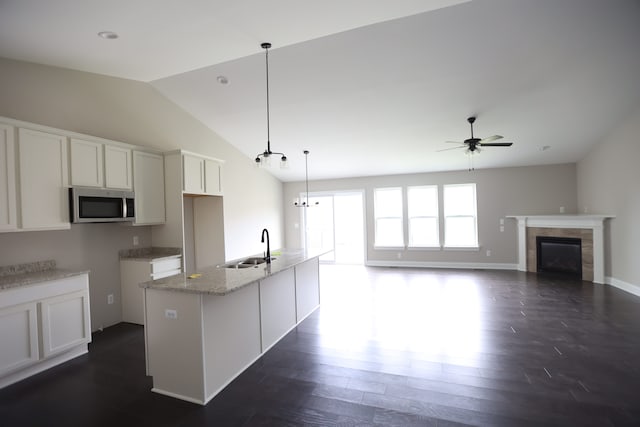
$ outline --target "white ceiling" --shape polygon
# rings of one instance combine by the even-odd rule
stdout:
[[[266,148],[265,57],[259,43],[267,41],[274,45],[269,54],[272,150],[287,153],[292,169],[271,171],[283,181],[304,180],[304,149],[309,149],[309,179],[467,169],[468,159],[463,150],[437,151],[452,146],[447,140],[461,141],[469,137],[468,116],[479,116],[474,128],[477,137],[500,134],[515,145],[509,148],[489,147],[473,157],[476,170],[480,168],[575,162],[634,109],[640,107],[640,2],[636,0],[393,0],[331,0],[304,2],[292,0],[223,2],[219,0],[112,0],[108,2],[68,0],[1,0],[0,5],[0,56],[148,82],[251,158]],[[104,41],[95,34],[103,30],[116,31],[121,38]],[[221,86],[215,79],[222,74],[231,83]]]

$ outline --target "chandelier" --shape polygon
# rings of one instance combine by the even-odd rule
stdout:
[[[305,158],[305,173],[306,195],[306,200],[305,200],[300,203],[299,201],[295,201],[294,204],[297,207],[310,207],[315,206],[319,204],[320,203],[316,201],[312,206],[309,202],[308,178],[308,156],[309,152],[308,150],[304,150]]]
[[[270,157],[273,155],[280,155],[280,167],[285,170],[288,166],[286,154],[279,152],[272,152],[270,144],[270,117],[269,94],[269,73],[268,50],[271,46],[271,43],[266,42],[261,44],[261,46],[265,51],[266,75],[266,102],[267,124],[267,147],[265,151],[256,155],[255,161],[257,166],[265,166],[270,164]]]

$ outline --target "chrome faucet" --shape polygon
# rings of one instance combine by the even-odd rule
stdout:
[[[261,241],[263,244],[265,241],[265,234],[266,232],[267,242],[267,247],[265,259],[267,264],[271,264],[270,246],[269,237],[269,233],[267,229],[266,228],[262,230],[262,234]]]

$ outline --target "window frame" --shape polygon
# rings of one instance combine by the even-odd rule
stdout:
[[[407,186],[407,218],[408,240],[408,244],[407,248],[413,250],[427,250],[440,249],[442,245],[440,237],[440,215],[439,192],[439,187],[436,183],[432,185],[421,185]],[[411,189],[435,189],[435,216],[423,215],[411,216]],[[427,245],[413,244],[412,239],[412,219],[435,219],[435,227],[436,243],[431,245]]]
[[[478,231],[477,197],[477,188],[476,183],[462,183],[460,184],[447,184],[443,185],[443,199],[444,245],[445,250],[479,250]],[[447,203],[446,192],[447,188],[452,188],[455,187],[469,187],[473,189],[473,215],[447,215]],[[474,242],[468,245],[452,244],[448,243],[447,238],[449,234],[447,230],[449,218],[473,218],[474,238]]]
[[[404,200],[403,189],[400,185],[399,187],[382,187],[373,189],[374,199],[374,213],[373,217],[374,221],[374,249],[392,249],[405,248],[404,223]],[[378,219],[395,219],[399,220],[400,226],[400,245],[391,245],[385,244],[381,246],[378,242]],[[400,197],[399,216],[378,216],[378,192],[381,191],[391,191],[389,190],[399,191]]]

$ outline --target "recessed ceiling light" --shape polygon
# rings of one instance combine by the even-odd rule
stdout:
[[[220,75],[222,76],[217,76],[217,81],[219,84],[226,85],[229,83],[228,77]]]
[[[117,33],[110,31],[102,31],[98,33],[98,36],[105,39],[116,39],[119,37]]]

